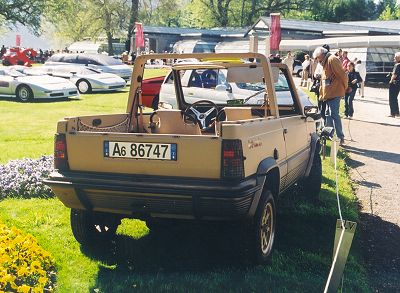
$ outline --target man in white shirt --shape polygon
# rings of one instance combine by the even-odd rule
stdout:
[[[364,87],[366,76],[366,66],[363,64],[362,64],[361,60],[358,60],[356,63],[355,67],[355,71],[359,73],[362,79],[362,81],[359,90],[359,94],[363,99],[364,95]]]
[[[294,59],[292,55],[291,56],[291,52],[288,52],[287,57],[284,58],[282,62],[282,63],[287,65],[291,74],[293,74],[293,69]]]

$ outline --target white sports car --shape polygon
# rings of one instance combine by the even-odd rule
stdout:
[[[0,96],[5,97],[15,97],[24,102],[39,98],[64,98],[76,96],[79,96],[78,90],[74,84],[69,81],[62,78],[52,77],[47,75],[43,76],[29,76],[12,67],[0,67]]]
[[[109,73],[104,73],[100,70],[82,66],[59,65],[57,66],[41,66],[43,67],[25,69],[24,72],[28,74],[47,74],[52,76],[64,78],[68,79],[77,86],[78,89],[81,94],[85,94],[97,91],[113,91],[122,89],[126,87],[126,83],[124,79],[115,74]]]

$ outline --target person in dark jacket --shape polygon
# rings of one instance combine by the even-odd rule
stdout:
[[[400,91],[400,52],[396,52],[394,58],[395,64],[393,68],[393,69],[389,83],[389,99],[390,113],[389,117],[399,117],[400,115],[399,110],[398,95]]]
[[[345,97],[345,116],[348,117],[352,118],[352,117],[354,113],[353,102],[358,86],[358,84],[362,82],[362,79],[359,73],[360,72],[355,71],[355,65],[353,62],[349,62],[347,69],[348,71],[348,86],[346,90]]]

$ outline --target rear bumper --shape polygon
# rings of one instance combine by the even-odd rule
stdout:
[[[241,181],[233,182],[218,180],[204,180],[193,178],[186,178],[151,176],[142,176],[117,174],[66,172],[61,173],[53,172],[45,183],[51,187],[56,195],[67,207],[114,213],[142,218],[150,217],[160,217],[194,219],[215,220],[248,218],[253,216],[263,187],[257,185],[256,175],[249,177]]]

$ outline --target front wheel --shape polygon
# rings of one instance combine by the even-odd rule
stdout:
[[[78,89],[79,93],[83,94],[87,94],[92,92],[92,88],[90,84],[87,80],[82,79],[77,81],[76,85]]]
[[[83,210],[71,209],[70,219],[72,231],[75,238],[81,245],[86,245],[98,242],[107,241],[115,237],[116,231],[121,221],[115,216],[103,213],[96,213]]]
[[[28,102],[33,100],[33,93],[31,89],[31,88],[26,85],[21,85],[17,87],[16,92],[16,97],[22,102]]]
[[[250,228],[247,232],[247,239],[248,245],[249,255],[252,261],[259,264],[264,264],[270,261],[274,240],[275,231],[276,223],[276,215],[275,204],[273,196],[270,190],[265,190],[259,204],[257,211],[253,220]]]

